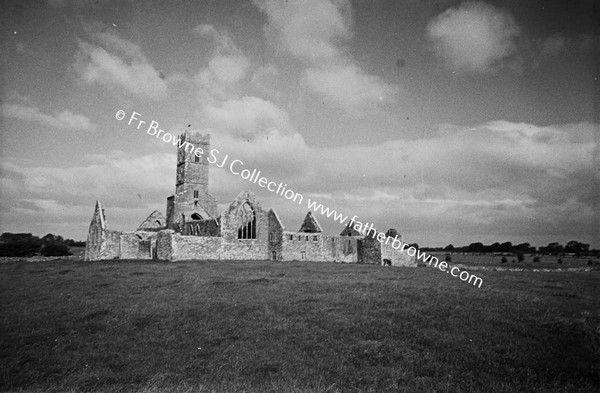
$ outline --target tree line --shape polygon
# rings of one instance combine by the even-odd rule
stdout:
[[[60,256],[71,255],[69,247],[81,247],[85,246],[85,241],[76,241],[72,239],[65,239],[59,235],[55,235],[50,233],[40,238],[29,233],[15,233],[5,232],[0,235],[0,257],[28,257],[40,255],[43,256]]]
[[[600,255],[600,250],[589,250],[591,245],[573,240],[567,243],[564,246],[556,242],[549,243],[547,246],[541,246],[538,248],[527,243],[523,243],[514,245],[510,242],[506,242],[502,243],[496,242],[490,245],[485,245],[480,242],[471,243],[467,246],[456,247],[451,244],[442,248],[425,248],[422,250],[436,251],[457,252],[480,253],[490,253],[531,254],[559,255],[564,254],[574,254],[580,256],[584,255],[589,256],[595,255],[596,256]]]

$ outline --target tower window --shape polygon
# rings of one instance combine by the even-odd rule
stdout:
[[[199,192],[198,190],[194,190],[194,194],[193,192],[194,198],[198,198],[199,196]]]
[[[200,161],[200,157],[199,156],[195,156],[194,158],[194,162],[197,163],[201,162]]]

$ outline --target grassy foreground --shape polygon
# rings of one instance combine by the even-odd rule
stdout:
[[[401,268],[323,263],[225,262],[192,262],[178,263],[125,261],[93,263],[75,262],[7,263],[0,265],[0,391],[223,392],[557,392],[596,391],[599,385],[600,325],[597,296],[600,272],[573,273],[569,272],[546,273],[477,271],[483,282],[481,290],[432,268]]]

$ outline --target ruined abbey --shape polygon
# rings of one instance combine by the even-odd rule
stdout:
[[[104,210],[97,200],[87,239],[85,257],[86,261],[116,259],[201,260],[260,260],[289,261],[300,260],[416,266],[416,260],[404,251],[397,250],[368,236],[364,236],[352,228],[352,222],[337,236],[324,235],[316,217],[309,211],[297,232],[286,230],[279,216],[273,209],[266,211],[251,191],[241,191],[227,208],[219,214],[216,200],[208,193],[208,181],[209,165],[206,156],[200,157],[180,148],[177,153],[177,166],[175,194],[167,198],[166,217],[159,211],[154,211],[133,231],[122,232],[108,229]],[[180,138],[202,148],[210,152],[210,135],[203,135],[187,130]],[[395,230],[389,229],[388,234],[396,236]]]

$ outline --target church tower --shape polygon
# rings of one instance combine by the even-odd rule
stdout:
[[[186,131],[178,137],[181,141],[177,151],[176,189],[175,194],[167,199],[167,228],[173,228],[182,221],[187,222],[217,218],[217,202],[208,192],[209,164],[207,159],[210,151],[210,134],[204,135],[190,131]],[[202,154],[193,154],[198,148],[202,148]]]

